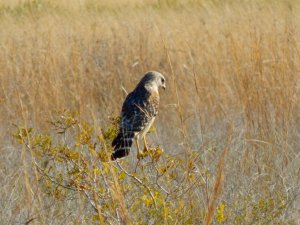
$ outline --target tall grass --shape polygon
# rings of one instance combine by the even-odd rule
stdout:
[[[299,110],[300,29],[299,6],[298,1],[191,1],[187,0],[169,1],[83,1],[1,1],[0,6],[0,136],[1,211],[0,216],[1,224],[76,224],[89,223],[84,212],[88,208],[85,198],[79,194],[60,201],[45,195],[32,166],[32,158],[25,146],[21,147],[11,138],[16,125],[20,127],[34,127],[37,132],[49,132],[49,120],[54,118],[57,111],[65,109],[79,112],[79,120],[86,120],[98,135],[110,124],[110,117],[118,115],[126,92],[132,90],[143,74],[149,70],[158,70],[167,77],[167,90],[161,93],[160,111],[155,123],[156,131],[149,135],[153,146],[161,145],[167,156],[160,161],[161,165],[170,166],[188,184],[186,190],[180,190],[177,198],[172,199],[171,213],[164,210],[164,221],[156,221],[157,214],[147,209],[147,205],[134,211],[131,204],[134,198],[146,201],[140,188],[128,190],[135,181],[128,175],[151,178],[154,171],[141,168],[134,174],[135,164],[134,153],[124,160],[128,179],[124,184],[118,184],[117,174],[111,186],[123,215],[123,223],[147,223],[144,213],[148,211],[149,223],[182,224],[241,224],[297,224],[299,220],[299,167],[300,163],[299,150],[300,123]],[[162,184],[171,189],[176,189],[171,177]],[[198,183],[188,179],[194,176],[201,178]],[[227,157],[221,157],[225,148],[229,151]],[[169,165],[168,156],[175,160],[173,165]],[[106,216],[104,206],[101,210],[102,216]]]

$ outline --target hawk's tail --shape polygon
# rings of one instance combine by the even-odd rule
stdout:
[[[113,160],[127,156],[129,154],[131,146],[132,146],[134,135],[134,133],[132,132],[122,133],[124,132],[120,131],[115,139],[114,140],[113,139],[112,146],[114,150],[111,156],[112,161]]]

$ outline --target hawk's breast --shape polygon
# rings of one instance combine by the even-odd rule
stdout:
[[[158,92],[152,92],[146,102],[145,107],[144,113],[145,117],[145,122],[143,128],[139,134],[139,135],[144,136],[148,132],[152,125],[158,112],[159,99],[159,95]]]

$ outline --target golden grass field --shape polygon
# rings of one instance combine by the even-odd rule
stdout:
[[[201,224],[300,224],[300,3],[291,0],[263,1],[179,0],[158,0],[154,1],[122,0],[1,0],[0,5],[0,124],[0,224]],[[112,117],[118,116],[126,93],[132,90],[145,72],[154,69],[166,75],[167,90],[161,92],[160,111],[155,123],[155,131],[147,135],[152,147],[159,145],[165,151],[157,161],[147,157],[137,164],[134,147],[129,156],[119,163],[103,162],[96,157],[105,149],[98,146],[107,141]],[[65,115],[64,111],[77,112],[76,121],[67,133],[58,135],[51,127],[49,121],[57,121],[57,116]],[[72,156],[56,161],[56,157],[62,146],[71,146]],[[28,128],[33,128],[33,136],[48,134],[52,141],[50,145],[34,137],[30,137]],[[62,173],[70,167],[85,168],[75,174],[81,178],[74,181],[74,173]],[[52,165],[47,176],[35,165],[45,165]],[[88,166],[82,164],[80,153],[88,162]],[[36,154],[40,150],[47,151],[47,156]],[[26,141],[18,141],[15,137],[25,137]],[[65,181],[69,184],[70,189],[64,187]],[[93,148],[92,141],[100,144]],[[67,113],[71,121],[76,120]]]

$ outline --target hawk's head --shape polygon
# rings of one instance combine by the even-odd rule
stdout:
[[[154,71],[150,71],[146,73],[142,79],[139,84],[140,85],[144,86],[148,91],[158,91],[158,88],[161,87],[164,89],[166,88],[166,82],[165,78],[161,73]]]

